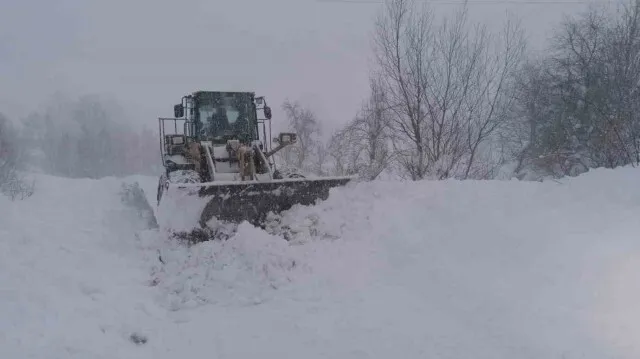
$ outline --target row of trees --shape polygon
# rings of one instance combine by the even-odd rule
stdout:
[[[390,0],[375,23],[374,43],[375,67],[371,70],[370,93],[357,116],[333,134],[326,145],[319,141],[318,122],[309,110],[302,110],[300,105],[284,104],[292,129],[304,134],[300,145],[303,156],[297,157],[311,171],[339,174],[358,174],[367,179],[374,179],[385,172],[414,180],[429,178],[492,179],[508,168],[508,175],[532,178],[548,175],[559,176],[578,174],[594,167],[613,167],[640,163],[640,53],[640,1],[635,0],[614,13],[593,7],[579,16],[567,19],[556,29],[545,56],[536,58],[527,51],[524,33],[518,22],[508,19],[499,33],[490,33],[483,24],[470,24],[466,7],[436,23],[432,12],[425,3],[406,0]]]
[[[516,152],[518,170],[532,168],[556,175],[576,174],[594,166],[611,168],[624,165],[638,165],[640,161],[640,64],[640,2],[636,0],[611,13],[594,8],[578,18],[565,21],[555,34],[547,56],[537,61],[532,61],[525,66],[518,77],[518,106],[513,129],[516,135],[511,137],[524,139],[521,149]]]
[[[68,177],[100,178],[106,176],[117,176],[135,174],[158,174],[160,165],[159,161],[157,133],[147,129],[136,131],[130,126],[117,103],[100,97],[87,95],[74,100],[56,98],[41,111],[32,113],[20,121],[18,126],[6,126],[0,129],[3,138],[10,138],[11,142],[4,140],[3,152],[4,166],[21,169],[34,168],[50,174]],[[4,123],[11,125],[5,118]],[[15,154],[10,156],[6,153]]]

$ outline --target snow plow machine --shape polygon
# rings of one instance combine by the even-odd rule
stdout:
[[[288,146],[296,145],[296,133],[280,133],[276,139],[271,137],[271,110],[263,97],[255,97],[255,92],[227,92],[199,91],[183,97],[181,103],[174,106],[174,118],[159,118],[160,146],[162,161],[165,171],[160,177],[157,192],[158,209],[157,216],[159,225],[176,237],[209,236],[213,231],[209,225],[210,221],[238,223],[245,221],[262,228],[269,213],[279,214],[297,204],[312,205],[327,198],[331,188],[347,184],[354,177],[308,178],[297,170],[277,170],[273,155]],[[262,110],[264,118],[258,120],[258,110]]]

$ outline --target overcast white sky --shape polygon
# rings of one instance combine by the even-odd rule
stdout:
[[[281,120],[280,106],[286,98],[301,100],[312,106],[329,130],[354,115],[368,90],[368,62],[371,56],[370,37],[374,16],[383,4],[326,3],[314,0],[184,0],[178,1],[144,0],[0,0],[0,110],[16,120],[43,103],[56,91],[73,96],[84,93],[103,93],[113,95],[122,103],[134,122],[155,125],[157,116],[172,116],[172,107],[182,96],[195,90],[253,90],[267,98],[274,111],[274,120]],[[476,4],[471,0],[470,13],[474,19],[489,23],[502,21],[507,8],[522,18],[534,45],[540,45],[551,26],[560,20],[562,12],[574,12],[584,6],[573,4]],[[437,11],[451,11],[453,4],[433,5]]]

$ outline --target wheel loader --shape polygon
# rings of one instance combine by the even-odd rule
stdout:
[[[297,138],[295,133],[283,132],[273,139],[271,133],[272,112],[264,97],[256,97],[254,92],[234,92],[198,91],[182,97],[181,103],[174,105],[174,118],[159,118],[160,149],[164,171],[159,180],[157,196],[159,221],[169,230],[175,232],[190,232],[194,229],[205,229],[211,220],[239,223],[245,221],[257,226],[262,226],[269,213],[277,214],[297,204],[311,205],[328,197],[331,188],[345,185],[354,177],[307,178],[302,172],[278,169],[274,160],[274,154],[285,148],[296,144]],[[264,118],[258,119],[258,110],[263,112]]]

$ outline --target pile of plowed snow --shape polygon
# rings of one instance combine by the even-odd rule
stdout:
[[[35,195],[22,201],[12,202],[0,195],[0,358],[122,358],[128,355],[127,344],[130,336],[154,328],[149,313],[154,311],[154,303],[148,300],[153,292],[147,285],[149,278],[134,241],[134,232],[147,228],[147,224],[136,211],[122,204],[120,197],[121,181],[116,179],[92,180],[74,180],[45,176],[37,176]]]
[[[229,240],[203,243],[189,247],[168,240],[161,230],[150,228],[136,201],[121,200],[121,180],[109,179],[97,181],[44,178],[33,197],[21,202],[0,201],[0,357],[165,358],[184,356],[227,358],[339,357],[344,358],[604,358],[636,358],[640,353],[636,338],[640,333],[640,283],[640,169],[626,168],[614,170],[596,170],[576,178],[541,183],[517,181],[388,182],[361,183],[333,190],[330,198],[316,206],[295,208],[272,221],[267,231],[242,223]],[[155,204],[156,178],[135,177],[143,186],[150,203]]]

